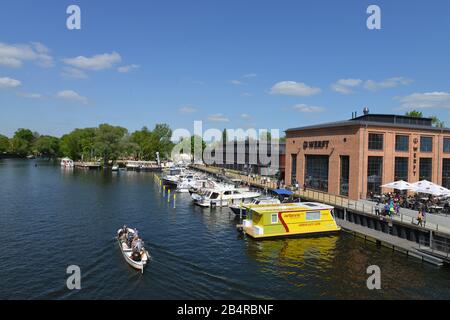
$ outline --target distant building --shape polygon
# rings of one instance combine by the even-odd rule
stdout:
[[[286,144],[282,142],[275,143],[245,140],[240,142],[236,141],[229,141],[218,146],[212,154],[210,159],[206,158],[204,159],[205,163],[218,167],[240,171],[246,174],[255,174],[275,177],[284,181]],[[273,157],[277,157],[276,163],[268,162],[267,160]],[[221,157],[216,157],[216,153],[221,153]],[[221,159],[219,161],[215,161],[213,157]],[[262,146],[264,142],[265,146],[265,150]]]
[[[371,114],[365,109],[365,115],[348,120],[289,129],[286,132],[286,181],[289,186],[297,181],[300,185],[338,195],[347,196],[351,199],[357,199],[364,198],[370,193],[378,194],[383,192],[381,185],[398,180],[414,182],[426,179],[450,189],[450,128],[442,128],[432,127],[432,119],[395,115]]]

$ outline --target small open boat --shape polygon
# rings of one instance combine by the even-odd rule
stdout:
[[[150,259],[150,255],[143,245],[143,241],[139,239],[136,241],[140,241],[141,247],[139,251],[133,250],[131,243],[129,239],[133,239],[135,235],[135,231],[130,228],[122,228],[117,231],[117,239],[122,253],[127,263],[136,269],[141,270],[142,274],[145,267]]]

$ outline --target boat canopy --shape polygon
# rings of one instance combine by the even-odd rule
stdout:
[[[287,189],[273,189],[272,192],[280,196],[292,196],[294,193],[291,191]]]

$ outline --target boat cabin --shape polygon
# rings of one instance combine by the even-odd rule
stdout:
[[[321,234],[340,231],[340,229],[333,216],[333,207],[319,203],[307,202],[301,203],[273,204],[253,205],[248,207],[247,219],[243,220],[242,230],[246,234],[256,239],[275,237],[306,235]]]

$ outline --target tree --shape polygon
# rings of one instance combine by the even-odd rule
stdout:
[[[118,126],[112,126],[108,124],[100,124],[96,132],[95,142],[94,146],[97,152],[103,159],[105,167],[107,166],[110,160],[117,160],[123,152],[123,140],[126,136],[128,132],[125,128]]]
[[[98,128],[86,128],[84,129],[75,129],[70,133],[62,137],[60,143],[60,149],[63,155],[71,158],[75,160],[83,159],[84,160],[91,160],[96,157],[95,145],[95,141],[97,133]]]
[[[439,128],[444,128],[445,126],[445,122],[440,120],[437,116],[431,116],[430,119],[432,119],[432,125]],[[415,110],[411,110],[413,111],[406,112],[405,115],[408,116],[412,117],[423,118],[424,116],[422,112]]]
[[[18,129],[15,133],[13,139],[12,137],[11,146],[11,151],[16,154],[20,156],[25,156],[29,155],[32,151],[33,142],[34,142],[36,138],[32,131],[28,129]]]
[[[0,135],[0,154],[3,153],[9,152],[10,150],[10,143],[9,138],[3,135]]]
[[[172,131],[169,126],[170,125],[164,124],[157,124],[152,132],[152,143],[155,147],[156,145],[154,157],[156,157],[156,152],[160,152],[159,153],[161,157],[166,158],[170,156],[172,149],[174,145],[171,140],[172,136]]]
[[[60,153],[60,141],[58,138],[50,136],[41,136],[35,141],[34,146],[35,152],[39,154],[50,157],[55,157],[59,155]]]
[[[419,111],[415,110],[411,110],[411,111],[405,113],[405,116],[420,118],[424,117],[423,116],[423,113]]]

